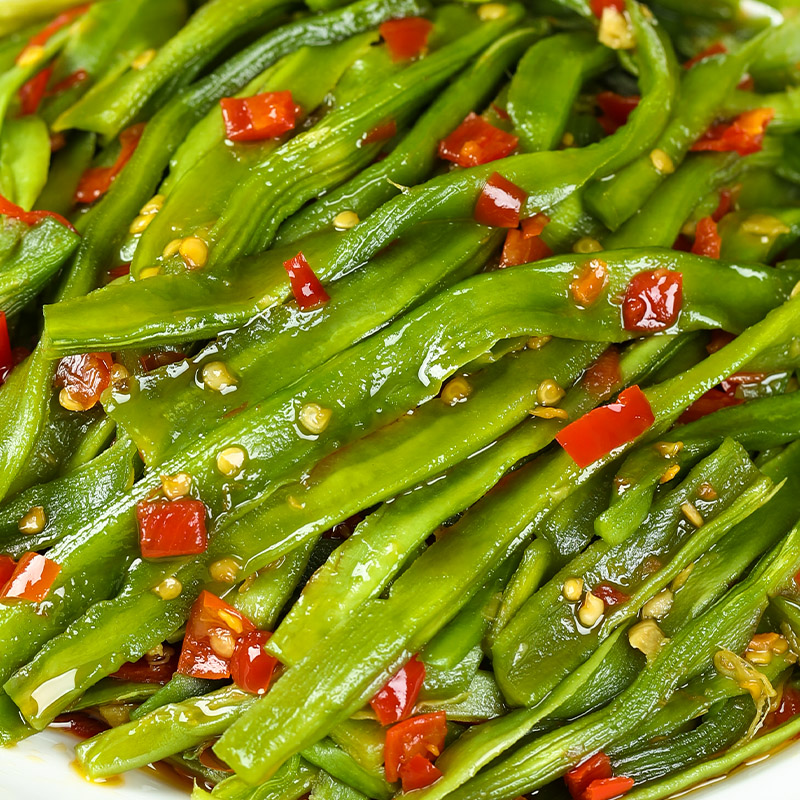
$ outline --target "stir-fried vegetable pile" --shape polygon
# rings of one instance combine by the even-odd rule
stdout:
[[[7,0],[0,8],[0,743],[11,744],[54,723],[80,734],[79,764],[92,780],[164,760],[197,781],[193,797],[220,800],[389,800],[396,792],[422,800],[511,800],[534,792],[537,798],[656,800],[722,774],[800,734],[800,390],[800,5],[794,0],[590,0],[428,5],[427,0],[218,0],[189,4],[184,0]]]

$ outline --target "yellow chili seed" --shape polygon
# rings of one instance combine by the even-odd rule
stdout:
[[[178,238],[172,240],[167,244],[162,252],[162,256],[164,259],[168,259],[172,257],[178,253],[183,239]]]
[[[769,651],[750,651],[746,653],[746,660],[755,665],[769,665],[773,659],[773,654]]]
[[[703,482],[698,488],[697,493],[699,498],[708,501],[714,500],[718,498],[718,493],[711,484],[707,482]]]
[[[663,150],[658,148],[657,148],[650,152],[650,159],[654,167],[662,174],[672,174],[675,170],[675,166],[670,156]]]
[[[680,471],[680,465],[675,464],[666,469],[659,480],[659,484],[664,484],[670,481],[676,477]]]
[[[605,605],[602,599],[589,592],[585,596],[578,612],[578,619],[583,626],[589,628],[593,627],[604,613]]]
[[[148,66],[154,58],[156,54],[156,49],[148,49],[143,51],[135,57],[131,63],[131,67],[135,70],[141,70]]]
[[[129,232],[132,234],[140,234],[144,232],[153,220],[153,216],[149,215],[143,216],[141,215],[136,217],[129,227]]]
[[[306,505],[293,496],[287,496],[287,502],[290,506],[292,508],[296,510],[302,510]]]
[[[666,640],[665,636],[657,623],[651,619],[647,619],[634,625],[629,629],[628,634],[629,642],[631,646],[645,654],[649,659],[656,655]]]
[[[570,578],[564,581],[562,588],[562,594],[565,599],[571,602],[577,602],[581,598],[583,591],[583,578]]]
[[[618,50],[628,50],[634,48],[636,44],[635,36],[626,16],[613,7],[604,7],[598,34],[598,41],[611,49]]]
[[[240,472],[246,460],[246,453],[241,447],[233,446],[225,449],[218,453],[216,460],[216,465],[219,472],[227,476],[234,476]]]
[[[155,266],[153,267],[148,267],[140,271],[138,278],[140,280],[144,280],[158,276],[162,272],[159,266]]]
[[[441,394],[441,400],[447,405],[452,406],[466,401],[472,392],[472,387],[465,377],[461,376],[454,376],[443,388]]]
[[[485,3],[478,7],[478,17],[483,21],[495,20],[503,18],[508,14],[508,8],[506,5],[498,3]]]
[[[674,598],[673,592],[669,589],[664,589],[644,604],[641,614],[643,619],[661,619],[667,615],[671,609],[673,604]]]
[[[573,246],[573,252],[580,254],[587,254],[595,252],[599,252],[603,250],[603,246],[597,239],[590,237],[581,237]]]
[[[228,630],[220,629],[213,632],[209,637],[209,643],[213,651],[222,658],[227,659],[232,657],[234,652],[236,643],[233,634]]]
[[[679,441],[673,442],[663,441],[652,445],[658,454],[666,458],[676,457],[683,448],[683,442]]]
[[[128,369],[123,364],[117,363],[113,363],[110,373],[110,379],[112,384],[117,384],[127,380],[130,376]]]
[[[338,213],[333,221],[334,227],[338,230],[347,230],[359,225],[360,219],[356,213],[348,210]]]
[[[327,427],[330,421],[332,414],[332,410],[323,407],[316,403],[306,403],[300,410],[299,420],[303,427],[311,433],[316,434],[322,433]]]
[[[21,533],[30,535],[40,533],[45,527],[47,521],[43,506],[34,506],[18,521],[18,528]]]
[[[526,343],[526,347],[531,350],[537,350],[541,349],[551,341],[552,336],[547,335],[545,336],[533,336],[528,339]]]
[[[565,409],[540,406],[529,411],[529,414],[538,418],[547,419],[558,419],[565,420],[569,418],[569,414]]]
[[[240,570],[240,566],[234,558],[226,557],[213,562],[209,567],[209,572],[212,579],[219,582],[226,583],[234,583]]]
[[[172,475],[162,475],[161,480],[162,488],[166,497],[171,500],[179,499],[188,495],[191,489],[192,483],[192,477],[183,471]]]
[[[153,215],[160,211],[165,201],[165,196],[161,194],[157,194],[141,208],[139,213],[144,216]]]
[[[178,251],[182,257],[186,265],[191,269],[198,269],[204,267],[208,260],[208,246],[206,242],[198,237],[193,236],[183,239],[180,244]]]
[[[60,405],[67,410],[77,412],[88,410],[91,407],[85,405],[79,400],[71,395],[69,391],[65,388],[62,388],[59,394],[58,400]]]
[[[751,215],[741,223],[741,230],[746,233],[772,238],[776,238],[782,234],[786,234],[791,232],[791,228],[778,218],[765,214],[757,213]]]
[[[164,600],[171,600],[177,598],[181,593],[183,588],[181,582],[176,577],[167,577],[153,589],[155,593]]]
[[[684,515],[689,521],[693,525],[697,528],[703,527],[704,519],[696,507],[691,502],[687,501],[681,505],[681,509]]]
[[[682,570],[673,580],[671,584],[671,588],[673,592],[678,590],[684,586],[694,568],[694,562]]]
[[[45,56],[45,48],[40,45],[27,45],[17,59],[17,65],[21,67],[27,67],[39,63]]]
[[[546,379],[541,382],[537,388],[537,399],[541,406],[555,406],[565,395],[565,391],[554,379]]]
[[[224,363],[220,361],[213,361],[205,364],[202,369],[202,380],[207,387],[212,390],[221,392],[237,384],[237,380],[230,372]]]
[[[243,631],[243,624],[240,617],[225,610],[220,610],[218,613],[220,617],[232,631],[238,634]]]

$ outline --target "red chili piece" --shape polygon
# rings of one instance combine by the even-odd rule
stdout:
[[[774,728],[788,721],[800,713],[800,691],[792,685],[784,685],[780,703],[776,709],[768,714],[765,720],[764,727],[768,729]]]
[[[632,386],[622,391],[616,402],[594,409],[567,426],[556,436],[557,440],[580,468],[585,468],[619,447],[634,440],[651,427],[654,421],[654,416],[647,398],[638,386]]]
[[[683,65],[685,69],[691,69],[696,64],[714,55],[724,54],[728,52],[726,46],[721,42],[716,42],[690,59],[686,61]]]
[[[297,115],[302,111],[294,102],[291,91],[267,92],[243,98],[221,98],[220,103],[227,138],[232,141],[257,141],[278,137],[295,128]]]
[[[72,22],[87,11],[90,7],[92,3],[87,3],[65,11],[57,16],[40,31],[29,39],[28,43],[17,58],[18,62],[20,57],[27,47],[34,46],[44,46],[55,33]]]
[[[530,237],[525,237],[524,232],[517,229],[511,229],[507,233],[502,252],[500,263],[500,267],[510,267],[534,262],[551,256],[553,252],[546,242],[538,236]]]
[[[438,151],[439,157],[463,167],[482,165],[508,156],[516,149],[519,141],[517,137],[492,125],[482,117],[472,111],[460,125],[445,138],[439,142]]]
[[[266,693],[269,688],[278,659],[266,652],[264,648],[272,633],[265,631],[255,630],[244,634],[237,641],[231,663],[231,676],[235,684],[240,688],[252,694],[261,695]]]
[[[384,753],[386,778],[390,782],[396,781],[401,776],[400,769],[410,762],[415,756],[419,755],[430,761],[436,760],[444,748],[446,733],[446,714],[442,711],[409,718],[387,730]]]
[[[55,384],[66,389],[70,396],[86,409],[93,407],[100,399],[103,392],[109,387],[111,380],[112,357],[110,353],[89,353],[79,355],[65,356],[59,363],[56,371]]]
[[[591,0],[591,7],[592,11],[597,18],[601,19],[606,8],[612,8],[622,14],[625,10],[625,0]]]
[[[206,511],[205,505],[199,500],[187,498],[172,500],[139,501],[136,512],[139,526],[141,552],[143,557],[152,559],[204,553],[207,548],[207,536],[205,523]]]
[[[495,171],[484,186],[478,199],[474,211],[474,218],[481,224],[494,227],[515,228],[519,226],[521,208],[527,197],[527,193]]]
[[[72,231],[77,232],[73,225],[63,216],[54,212],[38,210],[36,211],[26,211],[19,206],[13,203],[0,194],[0,215],[17,219],[27,225],[32,226],[38,223],[47,217],[51,217]]]
[[[23,84],[18,91],[20,102],[20,111],[22,116],[32,115],[37,112],[42,101],[45,96],[53,70],[52,66],[43,69]]]
[[[0,591],[10,579],[14,572],[16,565],[15,559],[8,555],[0,555]]]
[[[409,17],[402,19],[386,21],[379,26],[379,33],[386,43],[393,61],[409,60],[418,56],[425,50],[433,25],[429,20],[419,17]]]
[[[597,301],[608,282],[608,265],[600,259],[591,259],[583,268],[580,274],[571,282],[570,289],[574,300],[579,306],[589,307]]]
[[[130,273],[130,263],[124,263],[119,265],[108,270],[108,275],[110,280],[115,280],[121,277],[128,276]]]
[[[415,705],[425,677],[425,665],[414,656],[375,696],[370,703],[381,725],[387,726],[405,719],[412,711]]]
[[[442,776],[442,772],[429,760],[425,756],[417,754],[400,766],[399,773],[404,793],[429,786],[435,782]]]
[[[682,304],[682,273],[658,268],[652,271],[643,271],[634,276],[627,286],[622,306],[623,322],[625,330],[651,332],[663,330],[672,326],[678,319]]]
[[[678,420],[679,423],[687,423],[695,421],[699,419],[723,408],[739,405],[745,401],[728,394],[720,389],[714,388],[704,394],[685,410]]]
[[[732,210],[733,204],[733,192],[729,189],[721,189],[719,196],[719,203],[717,208],[712,215],[713,221],[718,222]]]
[[[79,69],[66,77],[57,83],[49,90],[48,95],[55,95],[68,90],[88,80],[90,74],[84,69]]]
[[[214,679],[230,678],[231,670],[231,660],[235,652],[237,642],[240,637],[255,630],[253,624],[238,611],[215,595],[204,590],[194,603],[188,620],[177,672],[195,677]]]
[[[73,712],[57,716],[51,726],[65,730],[81,739],[89,739],[109,729],[109,725],[103,721],[94,718],[82,712]]]
[[[736,152],[740,155],[744,156],[758,152],[762,149],[764,137],[767,127],[774,117],[774,111],[770,108],[760,108],[740,114],[733,122],[713,126],[707,133],[691,147],[692,151]]]
[[[0,309],[0,385],[1,387],[14,367],[14,360],[8,331],[6,314]]]
[[[283,263],[288,274],[292,291],[295,299],[301,310],[306,311],[311,310],[329,302],[330,298],[324,288],[308,263],[303,253],[299,252],[296,256]]]
[[[609,91],[603,91],[597,95],[596,102],[603,114],[597,120],[608,135],[612,134],[621,127],[626,124],[630,115],[637,107],[641,99],[639,95],[625,96]]]
[[[33,552],[29,552],[22,556],[9,579],[0,592],[0,599],[7,600],[23,600],[35,602],[39,602],[45,599],[51,587],[61,570],[60,565],[43,555]]]
[[[750,386],[760,384],[768,377],[768,373],[750,371],[752,372],[738,372],[731,375],[720,383],[721,389],[729,395],[734,395],[738,387],[743,386]]]
[[[721,250],[721,239],[718,232],[717,225],[713,218],[709,216],[699,220],[697,224],[695,238],[691,253],[715,259],[719,259]]]
[[[622,776],[596,780],[587,787],[582,796],[582,800],[612,800],[625,794],[633,788],[635,784],[634,779]]]
[[[592,589],[593,594],[603,600],[604,604],[609,607],[623,604],[629,600],[630,596],[618,588],[607,582],[602,582]]]
[[[610,759],[605,753],[599,752],[567,772],[564,779],[570,793],[575,800],[580,800],[585,790],[593,781],[610,778],[613,774]]]
[[[182,361],[187,358],[183,352],[171,350],[159,350],[139,357],[140,363],[145,371],[149,372],[164,366]]]
[[[108,167],[91,167],[84,172],[80,179],[75,196],[75,202],[85,204],[94,202],[108,191],[119,174],[133,155],[144,131],[145,123],[138,123],[122,131],[120,135],[120,152],[114,164]]]
[[[582,384],[587,390],[598,397],[609,395],[613,389],[620,384],[622,380],[618,350],[613,346],[605,350],[597,360],[588,368],[583,377]]]
[[[140,683],[164,685],[169,681],[177,669],[178,657],[177,652],[168,658],[151,661],[144,657],[135,662],[125,663],[116,671],[109,676],[113,678]]]
[[[378,125],[366,133],[360,140],[362,144],[369,144],[390,139],[396,135],[397,131],[396,121],[390,120]]]

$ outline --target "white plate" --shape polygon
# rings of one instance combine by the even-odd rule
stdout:
[[[186,793],[143,771],[128,772],[117,783],[96,785],[86,782],[72,766],[74,737],[60,732],[48,730],[9,749],[0,749],[0,799],[6,800],[114,800],[186,800]],[[690,800],[800,800],[800,743],[740,771],[730,777],[692,793]]]

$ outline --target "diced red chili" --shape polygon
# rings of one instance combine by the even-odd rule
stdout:
[[[600,356],[586,371],[582,379],[582,385],[590,392],[599,397],[609,395],[613,389],[620,384],[622,380],[618,348],[612,346],[605,350]]]
[[[756,385],[761,383],[768,377],[768,373],[750,371],[752,372],[738,372],[731,375],[720,383],[721,389],[729,395],[734,395],[738,387]]]
[[[601,19],[606,8],[611,8],[622,14],[625,9],[625,0],[591,0],[591,7],[592,11],[597,18]]]
[[[169,681],[177,669],[178,659],[178,654],[174,652],[168,657],[156,660],[150,660],[144,657],[135,662],[125,663],[116,671],[109,676],[113,678],[140,683],[164,685]]]
[[[391,120],[378,125],[363,135],[361,141],[364,145],[388,140],[395,136],[397,132],[397,128],[395,120]]]
[[[755,91],[755,81],[751,74],[745,74],[737,85],[737,89],[744,91]]]
[[[618,588],[607,582],[602,582],[592,589],[593,594],[603,600],[604,604],[609,607],[623,604],[629,600],[630,596]]]
[[[177,670],[181,674],[210,679],[221,679],[230,677],[232,660],[240,637],[255,630],[252,622],[231,606],[212,593],[203,590],[193,605],[188,622]]]
[[[119,265],[108,270],[108,275],[111,280],[115,280],[121,277],[128,276],[130,273],[130,263],[124,263]]]
[[[407,17],[407,18],[383,22],[379,27],[379,33],[386,43],[393,61],[409,60],[418,56],[425,50],[433,25],[429,20],[421,17]]]
[[[143,134],[145,123],[138,123],[122,131],[120,135],[120,152],[113,165],[106,167],[91,167],[84,172],[79,181],[75,196],[76,202],[84,204],[94,202],[107,192],[120,173],[133,155]]]
[[[18,93],[20,101],[20,111],[23,116],[31,115],[37,112],[46,93],[49,82],[53,71],[53,67],[47,67],[40,71],[21,86]]]
[[[736,152],[740,155],[744,156],[758,152],[762,149],[765,133],[768,125],[774,117],[774,111],[770,108],[761,108],[742,113],[732,122],[714,126],[690,148],[693,151]]]
[[[303,253],[299,252],[296,256],[283,263],[288,274],[293,295],[300,309],[306,311],[314,309],[328,302],[331,299],[310,266]]]
[[[712,215],[713,221],[718,222],[732,210],[733,204],[733,191],[726,188],[720,191],[719,196],[719,203],[716,209]]]
[[[721,42],[716,42],[690,59],[683,63],[684,69],[691,69],[696,64],[712,56],[727,53],[728,51],[725,45]]]
[[[580,274],[570,283],[570,289],[572,296],[576,303],[584,307],[589,307],[597,301],[608,282],[608,265],[600,259],[591,259],[583,268]]]
[[[221,98],[220,103],[227,138],[232,141],[258,141],[278,137],[295,128],[297,115],[302,111],[294,102],[291,91],[267,92],[243,98]]]
[[[109,729],[109,725],[105,721],[99,720],[84,713],[80,712],[71,712],[57,716],[51,726],[67,731],[80,739],[89,739]]]
[[[414,656],[403,668],[399,670],[373,698],[370,703],[380,723],[384,726],[399,722],[409,716],[415,705],[425,677],[425,665]]]
[[[67,356],[62,358],[57,367],[55,381],[56,385],[65,388],[71,397],[77,401],[86,409],[90,408],[98,402],[102,394],[110,385],[113,362],[111,354],[101,352]]]
[[[186,358],[185,353],[175,350],[159,350],[140,356],[139,359],[140,363],[145,371],[149,372],[167,365],[179,362]]]
[[[14,367],[14,361],[7,324],[6,314],[0,309],[0,385],[1,387]]]
[[[610,135],[627,123],[629,116],[637,107],[641,99],[639,95],[625,96],[609,91],[603,91],[597,95],[596,102],[603,114],[597,119],[606,133]]]
[[[567,772],[564,779],[570,793],[575,800],[580,800],[585,790],[593,781],[610,778],[613,774],[610,759],[605,753],[599,752]]]
[[[553,252],[540,236],[526,237],[523,231],[512,229],[507,232],[501,256],[500,267],[516,266],[534,262],[551,256]]]
[[[617,448],[634,440],[651,427],[654,421],[654,416],[647,398],[638,386],[632,386],[622,391],[616,402],[592,410],[567,426],[556,436],[557,440],[580,468],[585,468]]]
[[[47,217],[51,217],[72,231],[77,232],[73,225],[63,216],[54,212],[41,210],[33,211],[26,211],[17,205],[0,195],[0,215],[17,219],[27,225],[32,226],[38,223]]]
[[[56,32],[70,24],[90,8],[91,3],[87,3],[65,11],[57,16],[41,30],[30,38],[26,46],[17,58],[17,62],[29,46],[44,46]]]
[[[735,335],[726,331],[718,330],[714,330],[711,334],[711,338],[709,342],[706,346],[706,350],[710,354],[717,352],[735,339]]]
[[[235,684],[245,691],[258,695],[266,694],[279,660],[266,652],[264,648],[272,633],[265,631],[255,630],[243,634],[237,641],[231,663],[231,675]]]
[[[481,224],[494,227],[515,228],[520,225],[520,213],[523,204],[527,198],[527,193],[495,171],[484,186],[478,199],[474,211],[474,218]]]
[[[690,423],[721,409],[738,405],[745,401],[728,394],[720,389],[714,388],[705,393],[687,408],[679,418],[678,422],[683,423]]]
[[[494,103],[490,105],[500,119],[506,120],[510,119],[510,115],[508,113],[506,109]]]
[[[0,555],[0,591],[10,579],[16,567],[16,562],[10,555]]]
[[[550,218],[545,214],[540,212],[532,216],[521,221],[521,230],[523,235],[526,239],[539,237],[546,227],[550,222]]]
[[[39,602],[46,598],[61,569],[60,565],[43,555],[30,551],[21,557],[10,578],[0,592],[0,599],[7,600],[21,600]]]
[[[717,229],[717,224],[711,216],[700,219],[697,224],[694,243],[692,247],[692,253],[715,259],[719,259],[721,250],[721,239]]]
[[[634,276],[627,286],[622,306],[623,322],[625,330],[654,332],[669,328],[677,321],[682,307],[682,273],[663,269],[657,269],[650,271],[643,271]]]
[[[144,558],[154,558],[173,557],[203,553],[207,548],[207,537],[205,521],[206,515],[205,505],[199,500],[188,498],[172,500],[139,501],[136,511],[139,528],[141,553]]]
[[[765,720],[764,727],[767,729],[771,729],[783,724],[799,714],[800,714],[800,690],[788,684],[784,686],[780,702],[776,709],[768,714]]]
[[[444,748],[446,733],[446,712],[435,712],[413,717],[397,724],[387,730],[384,752],[386,779],[391,782],[398,780],[400,768],[416,755],[420,755],[430,760],[435,760]]]
[[[596,780],[589,784],[583,794],[583,800],[613,800],[624,795],[634,787],[635,783],[634,779],[622,776]]]
[[[439,142],[438,151],[439,157],[463,167],[477,166],[508,156],[516,149],[519,141],[517,137],[492,125],[482,117],[472,112],[466,118],[455,130]]]
[[[83,83],[89,79],[89,73],[84,69],[79,69],[66,77],[57,83],[49,90],[48,95],[55,95],[68,90]]]
[[[399,774],[402,784],[402,788],[404,793],[423,788],[432,784],[442,776],[442,772],[429,760],[425,756],[417,754],[399,767]]]

